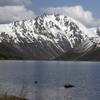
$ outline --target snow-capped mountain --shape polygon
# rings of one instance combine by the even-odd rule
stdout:
[[[41,16],[39,16],[32,20],[27,20],[12,22],[14,23],[8,24],[0,25],[0,41],[1,47],[5,48],[6,47],[14,52],[14,53],[19,52],[19,55],[23,55],[25,57],[29,59],[54,59],[59,56],[71,50],[72,50],[75,52],[84,52],[88,50],[88,52],[95,43],[93,42],[94,37],[99,37],[99,33],[96,32],[91,29],[88,29],[83,25],[79,22],[75,20],[70,17],[62,15],[57,14],[55,15],[50,15],[44,14]],[[93,34],[94,33],[96,34]],[[91,35],[92,34],[94,35]]]

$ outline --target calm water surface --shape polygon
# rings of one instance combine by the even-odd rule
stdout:
[[[100,100],[100,63],[98,62],[65,62],[55,61],[51,62],[43,61],[0,61],[0,92],[3,93],[7,92],[8,94],[19,95],[20,95],[20,92],[22,89],[24,83],[24,95],[31,100]],[[66,89],[64,88],[64,84],[67,84],[65,83],[70,83],[76,86],[74,88]],[[37,85],[33,82],[38,81]]]

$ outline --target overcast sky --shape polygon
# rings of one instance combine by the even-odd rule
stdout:
[[[84,24],[89,27],[100,26],[100,0],[0,0],[0,23],[7,23],[12,22],[17,20],[30,19],[34,18],[34,17],[43,13],[43,12],[52,13],[50,14],[54,13],[58,13],[70,16],[76,19]]]

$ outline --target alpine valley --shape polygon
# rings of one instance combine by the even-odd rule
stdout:
[[[26,20],[18,21],[8,24],[1,24],[0,27],[0,59],[13,59],[32,60],[82,60],[86,61],[90,60],[91,61],[96,60],[94,61],[100,60],[100,28],[91,28],[89,29],[79,22],[68,16],[67,16],[56,14],[48,15],[50,14],[44,14],[40,16],[39,16],[34,19],[30,20]]]

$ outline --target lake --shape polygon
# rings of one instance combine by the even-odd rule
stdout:
[[[30,100],[100,100],[100,63],[98,62],[78,62],[52,61],[0,61],[0,92],[3,93],[11,94],[16,95],[23,95]],[[64,85],[69,83],[75,86],[76,87],[70,88],[64,88]],[[21,94],[21,92],[23,89],[23,94]]]

